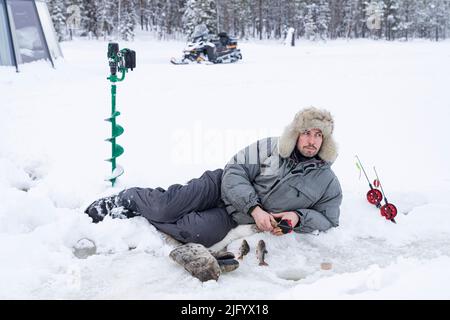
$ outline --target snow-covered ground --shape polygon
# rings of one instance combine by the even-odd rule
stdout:
[[[45,61],[23,65],[19,74],[12,68],[0,67],[0,299],[400,299],[450,299],[450,148],[447,129],[450,118],[450,42],[415,41],[411,42],[335,41],[324,43],[298,42],[294,49],[275,42],[240,42],[244,60],[232,65],[171,65],[168,58],[181,54],[184,42],[160,42],[141,34],[135,42],[119,44],[137,50],[137,66],[118,87],[118,121],[126,131],[117,141],[126,149],[118,161],[126,170],[114,189],[102,180],[109,172],[110,146],[103,140],[110,135],[109,123],[102,121],[110,114],[110,88],[107,76],[106,42],[82,40],[61,43],[65,58],[52,70]],[[280,134],[299,109],[311,105],[329,109],[335,115],[336,127],[335,134],[340,147],[340,155],[333,167],[341,182],[344,194],[339,228],[317,235],[296,234],[279,237],[260,233],[246,237],[252,249],[236,271],[222,275],[219,280],[200,283],[167,256],[173,248],[143,217],[126,220],[107,219],[101,224],[92,224],[82,210],[93,200],[131,186],[166,187],[174,183],[183,183],[209,169],[221,168],[236,151],[259,138]],[[388,199],[400,209],[396,224],[387,221],[365,200],[368,184],[355,165],[355,154],[359,155],[372,180],[375,164]],[[97,244],[97,254],[84,259],[76,258],[72,249],[82,237],[92,239]],[[258,267],[254,249],[259,239],[267,241],[269,267]],[[320,270],[321,262],[332,262],[332,270]],[[238,252],[240,238],[229,245],[231,251]]]

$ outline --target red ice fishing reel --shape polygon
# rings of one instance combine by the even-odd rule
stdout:
[[[281,218],[276,219],[277,223],[278,221],[277,228],[278,226],[281,230],[283,234],[285,234],[293,232],[293,228],[292,221],[289,219],[285,219],[281,220]]]
[[[377,179],[375,179],[372,186],[358,156],[356,156],[357,160],[358,160],[357,165],[358,169],[362,170],[368,182],[370,189],[367,193],[366,196],[369,203],[376,206],[380,211],[381,215],[396,224],[395,218],[397,214],[397,208],[393,204],[389,203],[386,197],[382,186],[375,168],[374,169]],[[385,203],[382,207],[381,202],[384,197]],[[381,187],[381,191],[377,189]]]
[[[383,198],[382,193],[377,189],[372,189],[367,192],[367,199],[370,204],[374,205],[378,208],[382,207],[381,206],[380,204]]]
[[[394,205],[390,203],[387,203],[380,208],[381,215],[385,217],[388,220],[395,222],[394,218],[396,217],[397,213],[397,209]]]

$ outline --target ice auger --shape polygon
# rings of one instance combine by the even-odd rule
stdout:
[[[110,181],[113,187],[115,185],[116,179],[124,173],[124,169],[116,163],[116,159],[124,153],[124,148],[116,143],[116,138],[123,134],[124,128],[116,123],[116,119],[120,114],[120,112],[116,110],[116,82],[120,82],[125,79],[125,75],[129,69],[133,70],[136,66],[136,55],[135,51],[128,49],[123,49],[119,51],[119,45],[116,43],[108,43],[108,51],[107,55],[111,74],[107,79],[111,82],[111,114],[109,118],[105,119],[105,121],[111,122],[111,137],[104,140],[111,143],[111,158],[104,160],[112,163],[112,170],[111,175],[104,180]],[[119,71],[120,73],[120,77],[116,76]]]

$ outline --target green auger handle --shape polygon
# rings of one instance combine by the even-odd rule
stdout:
[[[104,180],[112,182],[111,183],[113,187],[117,179],[120,176],[124,173],[124,169],[116,163],[116,159],[124,153],[124,148],[116,143],[116,138],[124,133],[124,128],[116,123],[116,119],[120,114],[120,112],[116,110],[116,82],[124,81],[125,75],[129,69],[133,70],[136,66],[136,56],[135,51],[128,49],[123,49],[119,51],[119,45],[116,43],[108,43],[108,55],[107,53],[111,75],[107,78],[111,83],[111,114],[109,118],[105,119],[105,121],[111,122],[111,137],[104,140],[111,143],[111,157],[105,160],[106,161],[111,162],[112,168],[111,174]],[[119,71],[121,74],[120,78],[116,75]]]

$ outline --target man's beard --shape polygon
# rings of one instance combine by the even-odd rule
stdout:
[[[300,150],[300,152],[303,156],[308,157],[313,157],[317,155],[318,151],[318,150],[315,146],[309,145],[310,146],[306,146]]]

